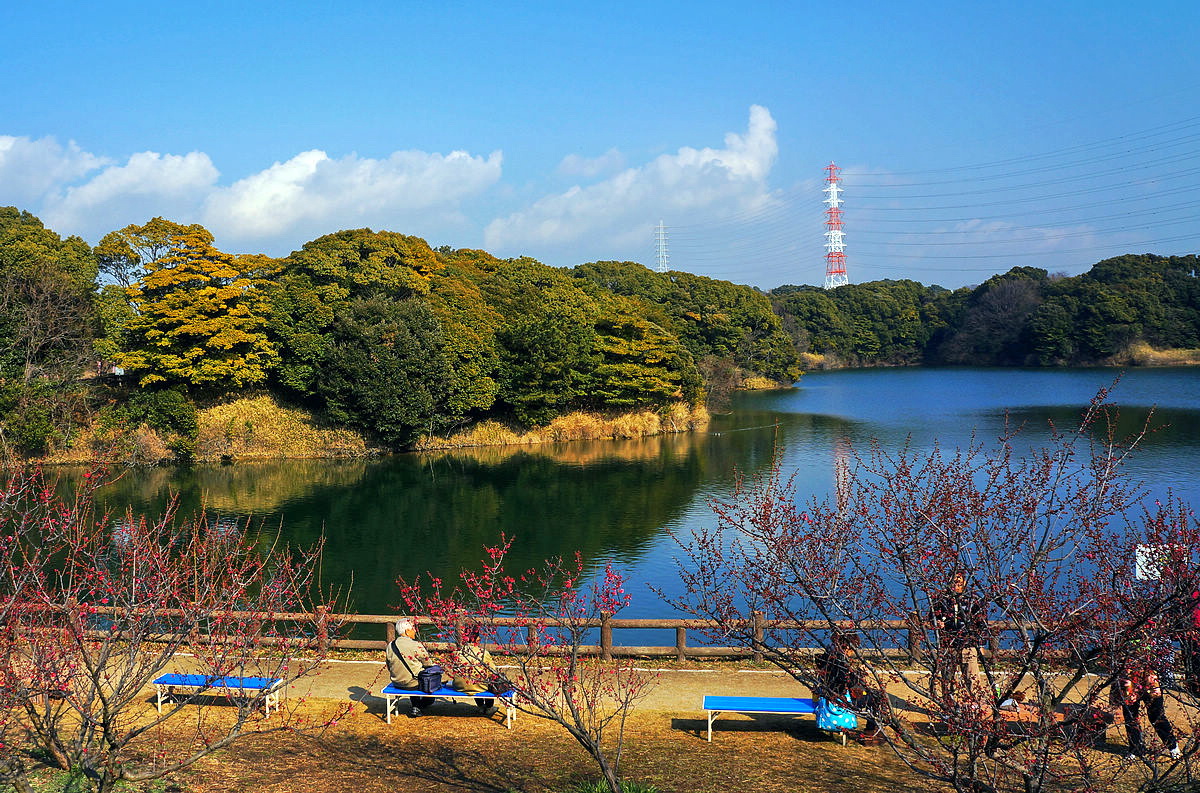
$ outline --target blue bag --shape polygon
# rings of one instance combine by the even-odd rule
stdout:
[[[838,703],[829,702],[824,698],[818,698],[816,705],[816,720],[818,728],[825,731],[854,730],[858,728],[858,720],[856,715]]]

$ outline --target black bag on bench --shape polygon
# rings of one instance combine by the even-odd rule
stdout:
[[[416,676],[418,690],[424,693],[432,693],[437,691],[442,688],[442,677],[444,670],[440,665],[435,665],[422,669]]]

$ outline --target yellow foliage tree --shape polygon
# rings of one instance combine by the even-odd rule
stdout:
[[[269,262],[260,256],[237,257],[215,249],[211,233],[199,225],[183,226],[171,223],[164,235],[167,243],[159,257],[141,263],[145,274],[126,290],[136,315],[125,328],[125,349],[114,358],[117,364],[137,375],[142,386],[158,383],[181,383],[190,387],[237,389],[263,382],[268,372],[278,361],[278,353],[266,333],[269,304],[262,289],[262,277],[269,273]]]

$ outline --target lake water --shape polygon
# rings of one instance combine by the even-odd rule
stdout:
[[[1027,442],[1045,440],[1048,419],[1069,428],[1097,389],[1114,381],[1116,370],[884,369],[809,374],[793,390],[738,394],[731,414],[716,417],[707,433],[630,441],[590,442],[509,449],[486,449],[361,461],[301,461],[133,470],[101,492],[102,504],[114,511],[160,512],[174,493],[185,515],[205,505],[210,516],[249,525],[249,530],[304,545],[324,534],[328,540],[323,577],[330,583],[353,583],[349,609],[363,613],[395,613],[397,575],[412,577],[428,570],[448,580],[480,559],[482,547],[505,535],[515,538],[513,567],[580,550],[593,570],[610,560],[632,578],[633,603],[622,617],[661,617],[674,613],[645,586],[652,583],[672,593],[677,585],[675,544],[668,534],[714,523],[708,501],[729,492],[736,471],[755,472],[768,466],[778,443],[786,473],[795,473],[800,496],[831,492],[835,457],[850,443],[863,447],[873,439],[892,449],[907,441],[924,448],[937,439],[944,448],[997,438],[1007,421],[1024,423]],[[1162,428],[1150,436],[1129,470],[1159,496],[1171,490],[1200,505],[1200,369],[1147,369],[1127,371],[1110,399],[1120,405],[1124,427],[1133,428],[1157,405],[1153,423]],[[63,470],[64,485],[79,474]]]

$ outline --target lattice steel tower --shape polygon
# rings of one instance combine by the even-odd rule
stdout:
[[[849,283],[846,268],[844,246],[844,230],[840,197],[841,189],[840,168],[832,162],[823,169],[827,172],[825,192],[827,196],[824,202],[827,206],[826,213],[825,250],[826,271],[824,289],[832,289]]]
[[[660,273],[666,273],[669,268],[669,255],[667,245],[667,230],[662,219],[655,230],[656,270]]]

